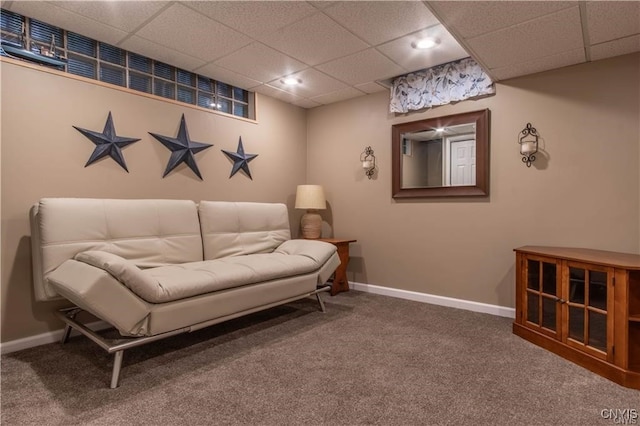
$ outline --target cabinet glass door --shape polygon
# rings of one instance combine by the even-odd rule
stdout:
[[[554,260],[548,260],[531,258],[527,258],[525,268],[527,287],[525,297],[526,313],[525,317],[529,326],[537,326],[539,330],[547,334],[556,335],[559,329],[558,322],[559,318],[558,303],[559,299],[558,295],[559,291],[558,284],[558,266]]]
[[[612,309],[613,305],[613,298],[611,281],[612,273],[608,268],[600,268],[590,265],[584,265],[573,263],[568,263],[568,282],[567,325],[567,344],[584,350],[595,356],[606,359],[609,352],[608,342],[614,336],[609,336],[610,323],[613,319]]]

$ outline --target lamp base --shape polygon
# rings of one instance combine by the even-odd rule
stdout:
[[[322,220],[321,215],[317,213],[310,210],[302,216],[301,221],[301,232],[302,238],[307,239],[317,239],[321,237],[322,225]]]

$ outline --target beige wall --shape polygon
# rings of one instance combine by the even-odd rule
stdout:
[[[323,215],[333,228],[325,227],[328,234],[359,239],[353,246],[349,277],[354,281],[513,307],[514,291],[514,247],[526,244],[570,245],[640,253],[640,104],[640,55],[632,55],[499,83],[496,96],[402,116],[388,114],[388,94],[381,93],[306,111],[260,96],[258,125],[4,63],[1,65],[2,100],[1,143],[2,281],[1,340],[5,342],[60,328],[51,313],[60,303],[34,303],[31,285],[29,228],[26,215],[30,205],[42,196],[180,198],[287,202],[292,207],[296,185],[303,182],[324,184],[329,204]],[[390,126],[395,123],[486,108],[491,109],[491,194],[488,199],[422,200],[395,202],[391,197]],[[216,145],[196,156],[204,181],[182,166],[162,180],[170,152],[146,132],[175,135],[183,111],[193,140]],[[110,109],[119,135],[143,138],[123,151],[130,174],[108,158],[84,169],[94,145],[70,126],[74,125],[101,131]],[[544,155],[528,170],[518,156],[517,134],[529,121],[541,132]],[[251,164],[254,181],[239,174],[229,179],[231,164],[219,149],[234,150],[241,135],[247,152],[260,154]],[[374,180],[368,180],[360,167],[359,155],[368,144],[376,151],[378,172]]]
[[[29,227],[27,217],[28,208],[41,197],[163,198],[283,202],[292,206],[296,185],[306,181],[306,110],[265,97],[259,97],[259,125],[59,76],[3,62],[1,66],[2,147],[1,170],[2,265],[1,338],[4,342],[60,328],[61,323],[53,319],[52,312],[60,303],[34,303],[31,284]],[[146,132],[152,132],[175,137],[184,112],[191,139],[215,145],[196,155],[197,164],[204,178],[202,182],[183,164],[163,179],[170,152]],[[112,112],[117,135],[142,138],[122,151],[130,174],[108,157],[84,168],[95,146],[71,125],[102,132],[109,110]],[[246,151],[260,155],[250,163],[253,181],[240,172],[229,179],[232,164],[220,150],[236,150],[240,135]]]
[[[640,249],[639,232],[640,177],[638,164],[640,139],[639,118],[640,57],[636,54],[511,80],[499,85],[495,96],[475,101],[468,101],[396,117],[388,112],[388,93],[380,93],[310,110],[308,116],[308,180],[324,185],[331,209],[323,213],[333,227],[335,236],[359,239],[352,249],[349,279],[359,282],[514,307],[514,247],[528,244],[577,246],[638,253]],[[490,198],[476,199],[394,201],[391,196],[391,124],[475,110],[491,110],[490,153]],[[529,122],[541,133],[543,153],[530,169],[521,162],[517,142],[518,132]],[[359,155],[368,144],[375,150],[378,175],[369,181],[359,167]]]

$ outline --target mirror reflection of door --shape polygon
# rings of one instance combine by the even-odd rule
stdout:
[[[445,185],[456,186],[475,185],[476,169],[476,152],[475,135],[464,135],[452,137],[446,139],[447,149],[447,158],[445,162]]]
[[[476,136],[473,124],[464,124],[438,129],[431,129],[423,131],[402,134],[401,154],[402,168],[402,188],[430,188],[447,186],[474,186],[476,182]]]

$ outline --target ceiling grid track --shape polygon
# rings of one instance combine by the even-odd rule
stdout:
[[[588,28],[588,23],[586,7],[586,0],[580,0],[579,3],[579,7],[581,23],[583,39],[584,43],[584,50],[586,62],[591,62],[591,45],[589,33]]]

